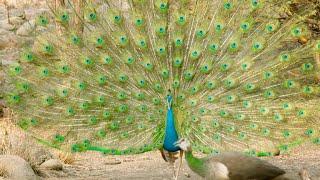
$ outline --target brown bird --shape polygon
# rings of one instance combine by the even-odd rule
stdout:
[[[222,153],[218,155],[210,156],[202,158],[198,158],[193,156],[191,146],[188,140],[184,139],[181,139],[175,143],[185,152],[185,157],[189,167],[193,171],[206,179],[215,180],[277,180],[281,180],[288,179],[282,176],[285,172],[285,171],[269,163],[258,158],[252,157],[236,152],[230,152]]]

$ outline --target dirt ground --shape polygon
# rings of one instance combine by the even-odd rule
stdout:
[[[89,152],[89,153],[77,155],[76,160],[72,165],[65,165],[64,170],[56,174],[51,174],[50,180],[59,179],[81,179],[96,180],[100,179],[121,180],[139,180],[143,179],[158,180],[170,180],[173,174],[172,169],[161,157],[160,152],[151,152],[139,155],[131,156],[105,156],[99,153],[93,152]],[[307,169],[311,175],[312,180],[320,180],[320,147],[309,144],[306,144],[293,150],[290,155],[282,155],[275,157],[264,158],[273,164],[282,168],[288,172],[293,180],[299,179],[298,172],[303,168]],[[179,178],[181,180],[196,180],[201,178],[189,169],[185,160],[183,163]]]

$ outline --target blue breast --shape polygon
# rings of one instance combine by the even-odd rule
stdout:
[[[171,107],[168,109],[166,122],[165,137],[163,147],[166,150],[170,152],[175,152],[180,150],[180,148],[179,147],[174,145],[174,144],[178,139],[178,134],[176,130],[175,125],[174,114],[172,109]],[[173,100],[168,98],[169,102],[170,101]]]

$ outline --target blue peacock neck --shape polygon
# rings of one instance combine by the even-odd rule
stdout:
[[[166,150],[170,152],[175,152],[180,150],[180,148],[179,147],[174,145],[175,142],[178,141],[178,134],[176,130],[175,124],[174,113],[172,107],[172,101],[173,99],[171,95],[168,95],[167,98],[167,103],[168,107],[166,121],[165,135],[163,147]]]

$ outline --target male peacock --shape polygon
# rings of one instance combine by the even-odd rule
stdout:
[[[172,146],[179,136],[189,138],[194,151],[205,153],[217,153],[224,150],[243,151],[253,155],[268,155],[273,153],[271,145],[283,151],[308,139],[320,145],[319,119],[320,109],[316,102],[320,91],[317,76],[319,66],[313,57],[320,52],[320,41],[312,37],[302,20],[315,12],[314,7],[306,5],[295,14],[284,19],[277,16],[278,12],[286,9],[288,5],[287,1],[257,0],[171,0],[134,0],[118,1],[110,0],[100,5],[93,1],[84,1],[83,9],[79,11],[69,1],[67,7],[51,11],[53,16],[43,14],[37,18],[37,35],[33,44],[24,49],[18,63],[8,67],[6,72],[10,75],[6,99],[9,106],[14,109],[17,116],[17,124],[42,143],[56,148],[78,152],[93,150],[115,155],[142,153],[156,149],[164,149],[170,152],[176,152],[180,149]],[[172,92],[166,100],[169,88]]]

